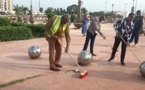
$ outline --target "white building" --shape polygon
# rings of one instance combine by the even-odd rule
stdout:
[[[1,11],[8,12],[6,11],[12,12],[13,10],[13,0],[0,0],[0,11]]]

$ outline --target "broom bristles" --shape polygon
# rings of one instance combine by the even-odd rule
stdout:
[[[82,79],[89,74],[87,73],[89,72],[85,71],[81,73],[80,74],[80,79]]]

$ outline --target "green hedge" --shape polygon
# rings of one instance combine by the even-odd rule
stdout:
[[[11,22],[11,26],[24,26],[24,23],[16,22]]]
[[[4,17],[0,17],[0,26],[9,26],[10,24],[10,19]]]
[[[18,26],[20,27],[6,26],[1,26],[0,29],[0,41],[5,41],[20,40],[24,40],[33,38],[33,36],[30,29],[26,27]]]
[[[45,29],[43,24],[28,24],[16,22],[11,22],[11,26],[24,26],[30,28],[32,32],[32,34],[35,38],[44,37],[44,33]]]
[[[40,24],[34,25],[36,24],[27,24],[23,25],[31,29],[32,33],[33,36],[37,38],[42,37],[44,37],[44,34],[45,30],[44,25]]]

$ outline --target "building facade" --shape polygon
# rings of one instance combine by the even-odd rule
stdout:
[[[0,0],[0,11],[13,11],[13,0]]]

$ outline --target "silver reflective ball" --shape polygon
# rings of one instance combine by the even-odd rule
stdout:
[[[39,46],[35,45],[33,46],[31,46],[28,50],[28,56],[29,54],[30,58],[35,59],[39,57],[40,57],[40,56],[42,52],[41,48]]]
[[[142,63],[141,63],[140,67],[139,67],[141,75],[144,77],[145,77],[145,61]]]
[[[93,58],[92,59],[92,54],[90,52],[86,51],[83,51],[78,54],[78,58],[79,64],[84,65],[85,66],[90,64]]]

